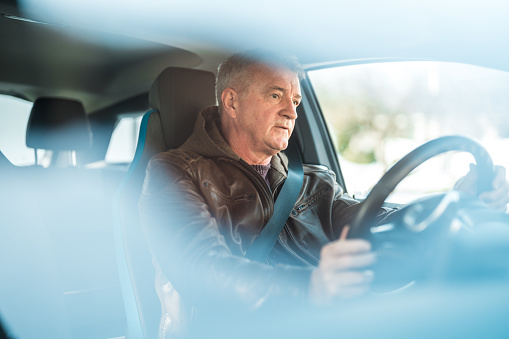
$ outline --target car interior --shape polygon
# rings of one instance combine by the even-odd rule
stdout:
[[[191,134],[197,112],[203,107],[207,107],[215,104],[215,77],[213,73],[198,70],[179,68],[166,68],[156,79],[150,90],[149,99],[152,110],[146,113],[142,121],[136,154],[118,196],[118,223],[115,235],[121,239],[117,243],[121,243],[123,238],[124,249],[116,253],[119,260],[126,257],[129,276],[122,280],[124,290],[131,290],[131,284],[142,323],[142,330],[146,337],[155,337],[161,315],[160,303],[155,291],[155,273],[148,244],[137,240],[144,237],[140,224],[137,209],[138,201],[141,191],[147,165],[151,157],[158,153],[179,147]],[[136,315],[127,322],[131,332],[139,322]],[[131,308],[130,312],[137,310]]]
[[[231,35],[231,45],[223,30],[200,36],[190,27],[177,28],[172,43],[165,43],[158,26],[145,23],[139,31],[103,26],[95,27],[92,20],[87,28],[78,20],[74,26],[70,18],[59,19],[32,1],[0,0],[0,129],[0,321],[9,338],[154,338],[158,336],[161,307],[155,288],[155,271],[149,246],[140,226],[137,206],[148,162],[153,155],[179,147],[192,132],[196,115],[201,109],[215,104],[215,76],[218,64],[232,53],[259,45],[266,28],[252,40]],[[500,30],[488,42],[476,35],[474,40],[487,50],[484,58],[470,48],[468,39],[453,52],[443,46],[456,46],[455,34],[437,34],[437,41],[425,36],[408,37],[402,45],[380,46],[374,37],[367,41],[382,51],[372,53],[358,42],[351,42],[347,33],[338,37],[346,42],[345,52],[326,39],[338,36],[333,29],[328,34],[310,29],[295,49],[307,72],[332,67],[400,60],[432,60],[457,61],[495,68],[505,73],[509,68],[505,50],[499,53]],[[334,131],[324,117],[324,106],[317,93],[320,88],[309,76],[301,81],[302,99],[294,134],[303,162],[326,166],[335,173],[337,182],[348,192],[349,182],[341,166],[347,162],[337,151]],[[441,196],[436,201],[413,205],[406,214],[418,221],[429,220],[418,211],[436,211],[440,207],[455,209],[441,215],[441,222],[459,219],[461,223],[508,224],[507,214],[486,212],[485,207],[469,201],[462,207]],[[487,236],[473,254],[507,258],[509,242],[501,240],[494,247]],[[385,229],[363,229],[358,233],[373,232],[382,246],[391,246],[407,236],[399,233],[394,236]],[[505,262],[494,260],[491,273],[506,282],[509,270]],[[490,312],[497,322],[508,310],[497,302]],[[465,253],[462,246],[447,264],[455,265]],[[330,315],[321,318],[316,313],[316,326],[333,320]],[[407,313],[401,298],[393,305],[403,304],[394,313],[399,315]],[[292,52],[293,41],[281,45],[282,52]],[[128,155],[113,161],[107,159],[114,152]],[[22,115],[15,107],[20,103],[29,108]],[[387,315],[373,322],[390,333],[382,322]],[[22,133],[14,132],[14,124],[22,125]],[[408,242],[404,251],[411,251],[414,243]],[[270,42],[268,47],[277,49],[278,42]],[[458,263],[458,276],[466,275]],[[359,305],[352,314],[363,314]],[[387,195],[375,202],[382,206]],[[300,336],[314,334],[309,328]],[[239,34],[253,29],[247,25]],[[112,146],[118,135],[118,149]],[[461,296],[454,295],[451,300],[461,300]],[[435,264],[443,259],[433,256]],[[381,310],[373,307],[369,314]]]

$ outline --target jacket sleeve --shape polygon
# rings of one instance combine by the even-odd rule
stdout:
[[[195,305],[228,304],[240,306],[244,309],[255,309],[274,302],[291,300],[301,302],[306,299],[311,269],[289,266],[271,266],[233,255],[218,229],[217,220],[213,218],[193,179],[187,163],[182,159],[172,159],[167,156],[156,156],[149,163],[142,193],[139,203],[140,220],[153,254],[163,272],[181,296]]]
[[[337,239],[340,237],[342,229],[351,222],[360,209],[362,203],[350,197],[348,194],[344,193],[343,189],[339,184],[335,183],[335,196],[333,204],[332,219],[335,237]],[[398,209],[392,208],[388,208],[382,207],[375,216],[376,224],[382,224],[388,221]]]

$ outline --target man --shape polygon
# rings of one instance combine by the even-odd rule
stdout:
[[[301,67],[294,59],[260,53],[233,55],[219,67],[216,91],[219,106],[206,108],[198,116],[193,135],[178,149],[157,155],[150,162],[140,204],[140,215],[158,265],[162,290],[166,289],[164,300],[180,295],[191,304],[205,307],[210,300],[251,310],[289,300],[307,300],[315,304],[326,304],[338,299],[348,299],[367,293],[374,275],[369,268],[375,260],[370,243],[362,239],[346,239],[349,221],[358,209],[358,203],[343,193],[332,172],[322,166],[304,165],[305,178],[298,200],[266,262],[260,263],[245,259],[245,254],[271,216],[275,200],[286,177],[288,159],[280,152],[287,148],[297,117],[296,108],[301,102],[300,80],[304,77]],[[496,188],[484,198],[500,205],[507,204],[508,190],[504,170],[497,167]],[[473,172],[462,182],[463,191],[472,188]],[[379,223],[392,212],[384,209],[376,218]],[[163,326],[173,326],[178,315],[174,314]]]

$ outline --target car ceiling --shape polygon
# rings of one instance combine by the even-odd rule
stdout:
[[[60,1],[56,0],[0,0],[0,43],[2,47],[0,54],[0,92],[12,94],[32,100],[39,96],[61,96],[78,98],[83,101],[88,112],[93,112],[147,91],[156,75],[167,66],[192,67],[214,71],[218,62],[234,51],[260,47],[297,55],[304,64],[309,65],[339,61],[378,58],[420,59],[465,62],[509,71],[509,49],[504,45],[509,39],[508,5],[501,1],[455,1],[421,0],[355,1],[262,0],[247,2],[220,0],[212,2],[192,0],[183,2],[148,0],[143,1],[95,0]],[[44,24],[9,19],[9,15],[40,21]]]
[[[66,25],[48,25],[10,19],[5,16],[23,16],[13,7],[7,7],[2,4],[0,11],[0,31],[4,33],[0,38],[0,42],[3,47],[0,53],[0,63],[2,68],[0,83],[0,91],[31,100],[41,96],[50,96],[78,98],[84,103],[87,111],[94,111],[122,100],[147,91],[155,76],[167,66],[195,67],[201,63],[200,57],[191,52],[154,42],[103,32],[95,36],[82,34],[81,29]]]

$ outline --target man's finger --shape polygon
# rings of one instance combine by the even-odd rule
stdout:
[[[346,270],[366,267],[372,265],[376,262],[376,255],[371,252],[367,252],[361,254],[340,256],[338,257],[331,257],[323,258],[321,265],[324,269],[334,272],[342,271]]]
[[[374,274],[372,270],[363,270],[361,271],[342,271],[335,273],[329,274],[328,279],[328,283],[336,285],[339,287],[346,286],[369,284],[374,280]]]
[[[483,193],[479,195],[479,199],[485,202],[485,203],[489,203],[493,202],[502,197],[502,192],[498,191],[490,191],[486,192],[483,192]]]
[[[344,226],[341,232],[341,234],[339,240],[346,240],[347,238],[348,233],[350,229],[350,227],[351,226],[347,225],[345,226]]]
[[[338,240],[330,243],[324,246],[321,251],[321,257],[336,256],[342,256],[346,254],[352,254],[365,252],[369,252],[371,249],[371,245],[368,241],[361,239],[352,239],[348,240]]]
[[[367,284],[365,285],[361,285],[348,287],[344,287],[340,289],[335,293],[334,297],[342,299],[352,299],[357,298],[365,294],[369,291],[371,285]]]
[[[503,200],[507,199],[509,191],[509,184],[506,182],[504,182],[495,189],[489,192],[485,192],[480,195],[479,198],[484,201],[488,203],[493,202],[495,202],[499,200]]]
[[[349,271],[336,274],[324,276],[321,292],[326,294],[328,299],[337,297],[341,298],[358,296],[367,292],[374,278],[374,275],[372,271]],[[354,293],[355,290],[359,293]]]
[[[476,191],[477,173],[477,169],[476,165],[472,164],[469,164],[469,172],[464,176],[458,180],[454,186],[455,189],[457,190],[468,194],[475,195]]]
[[[491,208],[498,209],[506,212],[507,206],[509,203],[509,196],[506,192],[505,195],[505,196],[500,198],[496,200],[489,200],[484,198],[486,197],[482,196],[481,195],[481,199]]]
[[[492,184],[494,188],[500,187],[501,186],[505,184],[507,184],[506,171],[506,170],[504,167],[500,166],[495,166],[495,176]]]

